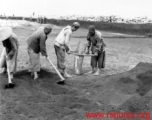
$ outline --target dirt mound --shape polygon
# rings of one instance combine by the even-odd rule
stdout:
[[[117,80],[116,81],[117,84],[115,84],[116,86],[116,91],[119,91],[119,93],[115,92],[115,93],[111,98],[111,104],[116,106],[117,105],[120,110],[124,112],[137,112],[135,113],[142,112],[148,112],[152,113],[152,107],[151,103],[152,99],[152,64],[146,63],[139,63],[135,68],[125,73],[121,73],[123,74],[121,75],[126,77],[121,77]],[[142,118],[145,119],[146,115]],[[138,120],[137,118],[133,120]]]
[[[89,90],[85,90],[90,93],[90,98],[92,101],[96,101],[99,106],[101,106],[102,111],[116,111],[137,112],[141,112],[152,111],[152,93],[152,77],[152,64],[148,63],[139,63],[136,67],[131,70],[127,72],[122,73],[113,75],[108,77],[105,77],[101,79],[101,81],[97,81],[94,84]],[[107,82],[105,82],[101,84],[102,83],[100,82],[104,80]]]

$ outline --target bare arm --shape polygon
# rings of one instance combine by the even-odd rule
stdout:
[[[87,39],[88,44],[87,47],[87,53],[89,53],[89,50],[91,46],[90,36],[88,32]]]
[[[65,47],[67,52],[68,52],[70,48],[70,44],[69,44],[71,36],[71,33],[67,32],[66,34],[65,41]]]

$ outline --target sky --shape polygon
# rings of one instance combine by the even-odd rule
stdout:
[[[6,16],[13,15],[13,14],[16,16],[26,16],[28,17],[33,14],[34,11],[36,17],[39,15],[49,17],[53,15],[61,16],[70,15],[84,15],[89,16],[87,15],[102,16],[106,16],[115,15],[120,17],[127,18],[143,17],[145,16],[152,19],[152,0],[0,0],[0,14],[4,14],[4,12]]]

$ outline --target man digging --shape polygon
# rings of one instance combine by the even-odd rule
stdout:
[[[52,31],[52,26],[50,25],[46,25],[45,27],[41,27],[36,30],[33,34],[31,34],[27,41],[28,47],[29,63],[30,63],[29,66],[29,72],[31,72],[31,75],[34,75],[34,79],[37,79],[38,77],[37,71],[38,72],[39,72],[41,67],[40,62],[40,52],[41,54],[41,55],[46,57],[46,59],[50,59],[49,58],[46,51],[46,45],[45,43],[47,39],[47,35]]]
[[[87,73],[89,74],[94,73],[94,75],[99,75],[100,70],[105,67],[105,46],[106,46],[102,38],[102,34],[98,31],[94,29],[96,28],[92,25],[89,26],[89,31],[87,37],[88,44],[87,53],[85,54],[89,54],[90,46],[91,48],[91,50],[92,54],[96,54],[98,56],[92,56],[91,59],[91,66],[92,68],[90,72]]]
[[[80,26],[81,25],[77,22],[74,22],[71,26],[67,26],[63,28],[56,38],[55,41],[54,45],[55,51],[57,58],[57,66],[61,74],[65,77],[72,77],[72,76],[68,74],[66,69],[65,62],[65,55],[66,51],[68,54],[70,50],[70,48],[69,44],[71,35],[73,32],[78,30]],[[64,80],[61,80],[57,83],[60,84],[64,84]]]
[[[0,60],[0,72],[2,73],[6,73],[7,71],[8,75],[8,80],[9,80],[7,85],[4,87],[9,88],[13,88],[14,86],[13,82],[12,84],[12,78],[15,76],[13,76],[16,71],[17,65],[17,58],[19,45],[19,41],[16,35],[12,32],[12,28],[10,27],[1,27],[0,30],[0,40],[2,43],[4,47],[4,48],[1,55]]]

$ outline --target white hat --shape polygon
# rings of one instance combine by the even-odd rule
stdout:
[[[12,34],[12,28],[10,27],[0,27],[0,41],[3,41],[10,37]]]

